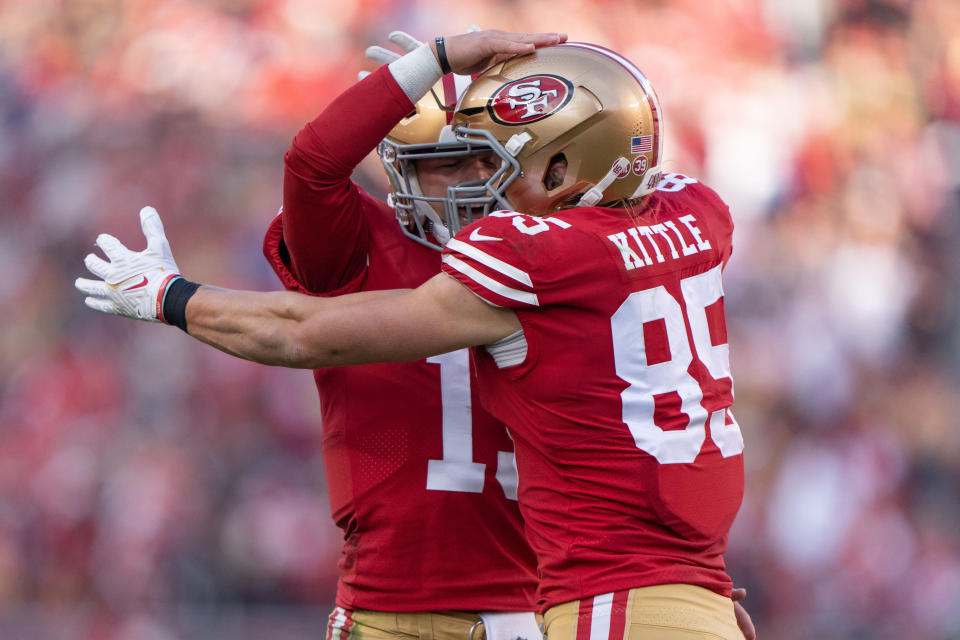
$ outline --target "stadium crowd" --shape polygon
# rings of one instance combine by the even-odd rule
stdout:
[[[733,0],[705,3],[694,0],[499,0],[481,3],[275,0],[0,0],[0,396],[0,637],[156,639],[201,637],[302,638],[321,627],[334,596],[339,539],[328,513],[320,456],[319,408],[309,373],[255,366],[193,344],[173,329],[162,331],[89,312],[72,286],[97,231],[109,229],[136,247],[141,242],[135,212],[148,203],[160,210],[181,269],[195,279],[254,289],[279,289],[260,250],[262,236],[280,201],[283,154],[295,132],[371,64],[362,51],[396,28],[425,37],[462,30],[465,25],[568,32],[573,40],[602,43],[638,62],[656,87],[666,115],[665,169],[702,178],[728,201],[738,228],[725,292],[738,415],[746,439],[747,494],[731,536],[727,564],[764,639],[944,640],[960,637],[960,117],[960,5],[954,0]],[[378,160],[369,157],[357,178],[374,194],[388,189]]]

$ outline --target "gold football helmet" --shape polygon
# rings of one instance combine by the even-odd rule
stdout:
[[[587,43],[564,43],[495,65],[476,78],[458,101],[452,124],[457,140],[465,144],[488,144],[502,160],[501,170],[486,182],[488,204],[485,213],[494,208],[521,208],[524,213],[545,213],[569,206],[594,206],[638,198],[654,191],[659,181],[662,138],[660,104],[647,78],[633,63],[611,50]]]
[[[451,205],[451,198],[423,196],[417,176],[416,161],[424,158],[461,156],[472,153],[490,153],[487,144],[479,146],[469,141],[457,141],[449,125],[458,96],[470,83],[470,77],[448,74],[414,105],[414,110],[396,125],[379,145],[377,151],[386,171],[392,190],[388,197],[388,204],[393,207],[403,232],[417,242],[438,250],[464,225],[472,221],[478,203],[482,206],[487,200],[484,180],[450,186],[458,195],[458,206]],[[430,205],[434,202],[442,203],[446,220]]]

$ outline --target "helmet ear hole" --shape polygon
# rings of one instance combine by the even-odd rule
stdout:
[[[551,158],[543,178],[543,185],[548,192],[553,190],[562,185],[566,177],[568,162],[564,153],[558,153]]]

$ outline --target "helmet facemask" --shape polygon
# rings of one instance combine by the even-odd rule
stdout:
[[[489,212],[484,179],[452,185],[447,190],[446,197],[424,195],[418,170],[418,161],[429,158],[460,157],[491,152],[485,140],[478,142],[456,139],[449,127],[457,96],[470,84],[470,77],[448,74],[414,105],[414,110],[399,123],[380,144],[377,149],[392,189],[386,201],[394,210],[402,231],[406,236],[423,245],[438,250],[464,226]],[[442,203],[442,216],[434,207]]]
[[[446,196],[428,196],[423,194],[417,171],[418,161],[429,158],[460,157],[489,153],[491,149],[485,139],[475,141],[452,136],[447,126],[438,143],[400,144],[389,138],[383,140],[377,149],[394,191],[388,197],[388,202],[394,209],[404,234],[420,244],[439,249],[463,227],[489,213],[493,207],[486,186],[489,181],[481,179],[449,185]],[[444,216],[440,216],[432,203],[443,203]],[[502,175],[506,169],[502,167],[494,173],[494,179]]]
[[[458,219],[462,224],[459,228],[496,210],[511,209],[512,206],[506,196],[507,189],[522,173],[519,163],[499,141],[488,131],[459,126],[454,133],[457,142],[477,153],[491,153],[500,160],[499,166],[489,178],[462,183],[448,187],[445,202],[447,220]],[[470,216],[464,216],[464,212],[469,212]]]

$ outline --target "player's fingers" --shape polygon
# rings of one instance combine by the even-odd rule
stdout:
[[[166,256],[171,254],[168,242],[166,238],[161,218],[155,208],[148,206],[141,208],[140,215],[141,227],[144,235],[147,240],[147,249]]]
[[[492,42],[492,47],[495,52],[502,55],[505,54],[509,55],[511,54],[520,55],[533,52],[536,48],[536,45],[532,43],[521,42],[507,39],[499,39]]]
[[[111,267],[110,263],[104,260],[95,254],[92,253],[85,256],[84,263],[87,269],[94,275],[104,280],[108,277]]]
[[[83,278],[77,278],[75,281],[75,288],[80,291],[80,292],[89,296],[106,297],[108,294],[108,286],[105,282],[98,280],[94,280]]]
[[[388,64],[401,57],[397,53],[376,45],[368,47],[365,51],[365,56],[370,59],[381,64]]]
[[[95,243],[111,261],[121,256],[129,250],[115,237],[109,234],[101,233],[96,239]]]
[[[492,38],[491,41],[494,45],[497,52],[504,53],[522,54],[531,52],[537,48],[556,45],[566,41],[566,34],[533,34],[509,33],[499,37]]]
[[[94,310],[106,313],[113,313],[115,308],[113,304],[109,300],[93,297],[87,297],[84,301],[85,305]]]
[[[733,588],[731,596],[731,599],[735,602],[739,601],[745,598],[747,594],[747,590],[744,588]]]
[[[392,32],[388,35],[388,40],[392,42],[401,48],[406,52],[412,51],[422,45],[423,43],[406,32],[397,30]]]
[[[560,44],[567,41],[567,34],[563,33],[528,33],[506,32],[500,32],[493,36],[496,40],[506,40],[512,42],[523,44],[531,44],[538,48]]]
[[[755,627],[749,614],[740,603],[735,602],[734,607],[735,615],[738,627],[746,640],[756,640],[756,632]]]
[[[536,49],[537,45],[531,42],[526,42],[508,37],[492,37],[487,39],[484,48],[488,57],[485,61],[485,66],[492,66],[499,63],[517,56],[533,53]]]

